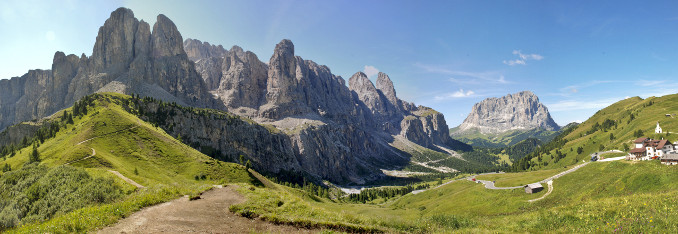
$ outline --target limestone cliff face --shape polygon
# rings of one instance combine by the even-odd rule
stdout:
[[[386,100],[384,95],[380,92],[368,78],[365,74],[361,72],[356,72],[349,80],[349,89],[357,94],[359,100],[364,103],[373,115],[387,115],[389,111],[390,103]]]
[[[234,115],[210,114],[199,114],[193,111],[168,105],[161,106],[156,103],[147,103],[141,108],[150,113],[173,113],[160,127],[175,137],[181,136],[183,142],[213,157],[232,162],[238,161],[240,154],[252,161],[254,168],[263,172],[277,173],[282,170],[289,171],[303,171],[298,161],[290,138],[285,134],[273,132],[263,126],[251,122]],[[143,120],[148,120],[146,116],[141,116]]]
[[[73,104],[80,97],[96,92],[114,92],[147,96],[182,105],[227,110],[244,118],[237,120],[202,116],[175,110],[176,114],[164,129],[175,135],[180,135],[196,148],[211,147],[220,153],[214,156],[230,160],[241,154],[253,161],[256,169],[268,172],[294,171],[337,182],[363,183],[383,175],[380,168],[396,169],[408,164],[407,154],[389,145],[400,136],[417,144],[435,149],[456,144],[447,134],[448,128],[441,114],[431,109],[400,100],[388,75],[380,72],[375,86],[361,71],[349,79],[348,86],[342,77],[334,75],[328,67],[296,56],[293,42],[284,40],[277,44],[267,65],[253,53],[236,46],[227,51],[222,47],[191,39],[184,40],[173,22],[162,14],[158,16],[154,25],[136,19],[130,9],[120,8],[113,12],[100,29],[91,56],[66,55],[59,51],[54,56],[52,70],[32,70],[23,76],[0,81],[0,129],[22,121],[45,117]],[[242,120],[248,118],[271,127],[266,127]],[[161,107],[148,106],[149,112]]]
[[[263,102],[265,95],[267,75],[267,65],[260,61],[256,55],[249,51],[244,52],[240,47],[234,46],[224,58],[221,67],[222,78],[215,92],[228,108],[248,107],[253,108],[258,106]]]
[[[220,45],[219,46],[211,45],[210,43],[188,38],[183,42],[184,49],[189,59],[195,63],[195,68],[204,80],[208,90],[214,90],[219,87],[222,76],[222,65],[224,57],[229,52]]]
[[[500,98],[488,98],[474,105],[469,115],[459,127],[458,134],[475,129],[483,133],[495,134],[517,129],[522,130],[527,130],[537,128],[553,131],[559,130],[560,128],[551,117],[546,106],[543,105],[535,94],[529,91],[524,91],[514,94],[510,94]]]
[[[202,42],[199,40],[189,38],[184,41],[183,46],[184,44],[184,49],[188,56],[189,60],[196,62],[201,59],[216,57],[217,58],[224,57],[227,52],[228,52],[225,48],[220,45],[212,45],[207,42]]]
[[[163,15],[159,15],[151,33],[150,25],[143,21],[138,21],[131,10],[124,8],[119,8],[111,14],[99,31],[90,57],[85,56],[67,55],[61,52],[56,52],[53,59],[52,70],[38,70],[30,71],[24,76],[0,81],[0,120],[0,129],[22,121],[44,117],[71,105],[79,98],[95,92],[116,92],[129,94],[136,93],[184,104],[203,107],[222,108],[221,104],[213,99],[200,75],[196,72],[193,64],[188,58],[183,49],[182,37],[173,22]]]
[[[348,80],[348,88],[343,78],[333,75],[328,67],[295,55],[293,42],[283,39],[276,47],[267,66],[252,53],[234,45],[223,57],[202,57],[196,61],[196,66],[207,82],[219,83],[218,87],[212,86],[211,92],[219,97],[232,113],[252,118],[262,123],[271,124],[285,132],[290,138],[300,166],[307,172],[325,179],[362,183],[380,174],[378,169],[385,167],[396,167],[408,163],[400,152],[388,144],[398,135],[417,144],[434,149],[458,144],[449,137],[448,128],[441,113],[426,107],[418,107],[411,103],[398,99],[393,83],[388,75],[379,72],[376,85],[362,72],[357,72]]]

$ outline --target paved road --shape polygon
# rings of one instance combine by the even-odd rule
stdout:
[[[538,182],[539,183],[546,183],[567,174],[571,173],[588,164],[590,162],[586,162],[586,163],[581,164],[574,167],[570,169],[553,176],[550,177]],[[497,187],[495,186],[493,181],[479,180],[475,180],[477,181],[484,184],[486,189],[512,189],[523,188],[523,186],[505,187]],[[473,176],[465,178],[471,181],[478,175]],[[493,173],[484,173],[479,175],[490,174],[495,174]]]
[[[475,180],[477,181],[484,184],[485,188],[490,189],[495,189],[499,190],[504,189],[512,189],[523,188],[523,186],[505,187],[497,187],[494,185],[494,181],[479,180]],[[471,180],[470,178],[469,180]]]
[[[444,186],[450,183],[461,180],[472,180],[470,179],[477,177],[475,176],[494,174],[502,174],[505,172],[488,172],[490,173],[486,173],[478,174],[467,177],[451,180],[444,183],[435,187],[429,189],[415,190],[410,193],[415,194],[416,194],[429,190],[436,189],[440,187]],[[493,187],[493,182],[492,185]]]
[[[613,161],[622,160],[626,158],[626,156],[619,156],[621,157],[607,158],[600,160],[598,160],[598,162],[602,162]]]
[[[572,168],[558,174],[550,177],[539,182],[540,183],[546,183],[549,181],[551,181],[560,177],[564,175],[568,174],[577,170],[582,167],[587,165],[587,164],[591,162],[585,162],[585,163],[578,165]]]
[[[617,150],[610,150],[608,151],[596,152],[589,155],[592,157],[597,155],[599,157],[602,155],[612,153],[623,153],[623,151]]]

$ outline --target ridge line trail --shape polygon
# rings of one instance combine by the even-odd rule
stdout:
[[[79,162],[90,158],[96,155],[96,152],[94,148],[89,148],[92,150],[92,154],[83,158],[76,160],[65,163],[64,165],[70,165],[68,164]]]
[[[140,123],[138,120],[137,123],[138,125],[128,128],[112,132],[108,133],[98,136],[87,139],[76,144],[76,146],[85,143],[94,139],[110,135],[118,133],[125,131],[127,131],[140,127]],[[96,153],[95,149],[90,147],[91,151],[92,149],[92,154],[83,158],[65,163],[64,165],[68,165],[72,163],[74,163],[88,159],[96,155]]]
[[[142,188],[146,188],[144,186],[139,184],[132,180],[126,177],[117,171],[113,170],[107,170],[110,172],[114,174],[125,181],[135,186],[140,189]]]
[[[125,131],[127,131],[140,127],[140,125],[137,125],[129,128],[116,131],[108,133],[98,136],[87,139],[76,144],[76,145],[80,145],[87,142],[92,140],[98,138],[114,134]]]
[[[94,139],[103,137],[122,132],[131,130],[137,128],[141,126],[141,124],[139,120],[137,120],[137,125],[136,125],[132,127],[120,130],[89,138],[76,144],[76,146],[85,143]],[[142,185],[123,175],[119,172],[114,170],[108,170],[108,172],[110,172],[130,184],[140,189],[146,187]],[[95,149],[90,147],[91,151],[92,149],[92,154],[83,158],[69,162],[68,162],[63,165],[68,165],[72,163],[75,163],[86,160],[95,156],[97,154],[96,153]]]

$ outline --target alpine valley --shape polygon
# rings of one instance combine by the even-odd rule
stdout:
[[[468,147],[450,138],[444,116],[435,110],[399,99],[388,75],[380,72],[375,86],[363,72],[357,72],[347,81],[331,73],[330,68],[295,55],[294,44],[288,40],[282,40],[276,47],[268,63],[264,63],[253,53],[234,45],[230,50],[191,39],[184,40],[172,21],[163,15],[159,15],[152,31],[148,23],[136,19],[131,9],[121,8],[113,12],[100,29],[91,56],[66,55],[60,51],[55,53],[51,70],[31,70],[23,76],[0,81],[0,129],[25,121],[49,116],[71,105],[80,98],[93,93],[111,92],[148,97],[189,107],[209,108],[233,113],[251,121],[250,127],[233,129],[230,124],[217,120],[196,119],[185,115],[174,115],[160,126],[171,135],[180,136],[195,148],[221,160],[235,162],[241,155],[252,162],[254,168],[266,173],[302,173],[317,179],[341,183],[363,184],[384,177],[382,170],[399,170],[421,159],[414,153],[423,151],[444,156],[459,156],[454,150]],[[434,168],[441,172],[452,172],[455,168]]]
[[[390,72],[394,78],[367,65],[363,71],[342,73],[297,55],[306,55],[305,44],[277,38],[272,54],[257,54],[237,46],[228,47],[182,36],[178,28],[188,18],[195,17],[192,6],[203,10],[200,14],[238,19],[227,22],[242,27],[262,14],[272,14],[276,21],[268,33],[288,29],[287,18],[303,17],[304,24],[292,25],[305,33],[328,17],[334,24],[321,26],[343,32],[343,22],[351,22],[351,27],[371,25],[365,21],[355,25],[353,10],[363,10],[362,5],[350,4],[351,12],[336,17],[314,4],[344,6],[335,2],[313,2],[303,6],[289,4],[271,13],[271,6],[237,8],[252,3],[219,1],[208,4],[165,2],[161,5],[144,1],[137,12],[140,19],[150,9],[192,5],[172,20],[160,13],[152,24],[138,19],[130,8],[114,6],[104,12],[102,20],[113,10],[95,35],[77,35],[95,38],[91,54],[74,55],[56,51],[49,70],[31,70],[19,77],[0,80],[0,233],[507,233],[588,233],[593,232],[678,233],[678,172],[678,119],[678,94],[593,101],[584,107],[597,107],[586,121],[559,126],[544,103],[548,103],[558,121],[563,111],[579,108],[577,100],[554,102],[553,96],[573,98],[582,90],[601,84],[614,86],[614,81],[598,81],[564,87],[554,94],[526,84],[517,90],[536,89],[491,98],[492,87],[511,85],[516,74],[529,75],[521,69],[543,60],[558,61],[555,49],[545,56],[514,49],[513,59],[483,63],[515,68],[506,80],[500,71],[472,72],[415,62],[414,66],[429,74],[436,73],[460,87],[458,92],[419,91],[396,77],[409,67]],[[432,60],[442,59],[436,53],[457,54],[468,46],[469,51],[458,67],[471,67],[501,44],[480,40],[495,31],[510,31],[506,40],[522,34],[511,28],[484,28],[481,33],[468,27],[454,37],[471,37],[479,41],[454,46],[427,34],[428,27],[447,32],[451,18],[432,24],[422,20],[441,14],[426,7],[444,5],[432,2],[409,8],[395,2],[371,13],[396,15],[378,22],[382,27],[399,31],[374,46],[408,55],[423,54]],[[434,101],[422,102],[448,112],[441,101],[471,100],[472,109],[460,126],[451,128],[440,111],[407,101],[414,90]],[[12,15],[22,10],[0,2],[3,37],[7,22],[23,25]],[[500,21],[531,23],[519,29],[529,32],[533,22],[548,23],[550,19],[529,14]],[[615,29],[611,20],[587,38],[592,40]],[[404,40],[409,44],[426,44],[423,50],[394,46],[391,42]],[[474,18],[446,6],[445,17]],[[402,57],[385,58],[376,55],[363,58],[403,64]],[[558,25],[569,25],[568,17],[558,14]],[[671,82],[642,81],[643,87]],[[239,17],[228,6],[254,17]],[[454,112],[450,124],[467,114]],[[52,42],[58,36],[51,30],[46,38]],[[331,42],[346,40],[322,34]],[[464,84],[490,88],[469,90]],[[459,4],[463,12],[479,13]],[[397,96],[395,82],[404,87]],[[348,80],[334,74],[353,74]],[[469,20],[461,24],[479,26]],[[80,6],[76,0],[65,5]]]

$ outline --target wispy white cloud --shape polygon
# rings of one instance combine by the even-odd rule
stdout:
[[[661,84],[665,84],[669,82],[665,80],[639,80],[637,81],[636,81],[635,85],[640,86],[647,87],[652,86],[656,86]]]
[[[368,76],[366,77],[372,77],[378,74],[379,72],[379,70],[373,66],[365,65],[364,68],[363,72]]]
[[[452,99],[461,98],[471,97],[475,95],[475,92],[471,90],[464,91],[463,89],[459,89],[459,90],[454,92],[442,94],[434,97],[434,100],[439,101]]]
[[[554,103],[550,103],[545,104],[551,112],[559,112],[579,110],[598,110],[606,107],[622,99],[623,98],[609,98],[605,99],[596,99],[578,100],[574,99],[568,100],[562,100]]]
[[[514,50],[511,54],[518,56],[518,58],[513,60],[504,60],[503,63],[511,66],[520,65],[526,65],[528,60],[534,60],[538,61],[543,59],[545,58],[541,55],[537,54],[524,54],[519,50]]]
[[[587,82],[563,87],[559,89],[558,93],[551,94],[553,95],[568,97],[572,95],[577,93],[583,89],[601,84],[612,83],[618,82],[620,81],[602,80],[604,81],[602,81],[596,80]]]
[[[462,71],[449,69],[445,67],[439,66],[416,63],[415,66],[420,68],[426,72],[447,75],[452,76],[448,79],[452,82],[459,84],[487,84],[488,82],[506,84],[511,82],[506,80],[504,76],[498,72],[494,71],[472,72],[466,71]]]

